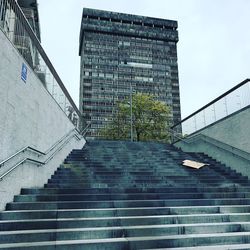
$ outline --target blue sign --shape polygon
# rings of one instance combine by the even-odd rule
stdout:
[[[26,84],[27,76],[28,68],[27,67],[23,62],[22,65],[21,78]]]

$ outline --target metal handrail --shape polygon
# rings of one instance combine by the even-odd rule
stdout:
[[[173,125],[171,128],[172,129],[181,124],[195,115],[199,113],[205,109],[218,101],[224,97],[231,93],[245,84],[250,81],[250,79],[248,78],[246,79],[235,86],[223,94],[213,100],[201,108],[196,111],[179,122]]]
[[[250,154],[249,152],[245,151],[234,146],[232,146],[224,142],[218,140],[206,135],[202,134],[198,134],[190,137],[184,138],[186,139],[175,137],[177,138],[183,142],[187,144],[191,144],[192,142],[186,140],[198,139],[200,136],[200,139],[202,139],[207,143],[215,145],[215,146],[233,154],[237,156],[238,157],[242,158],[245,160],[250,161]],[[245,156],[242,156],[245,155],[249,156],[249,158]],[[205,141],[206,139],[211,141]],[[238,151],[238,153],[234,152],[237,151]],[[217,145],[220,144],[220,146]],[[240,155],[241,153],[242,155]],[[240,151],[240,154],[239,153]]]
[[[74,131],[78,131],[76,129],[72,129],[71,131],[62,137],[54,144],[47,150],[44,152],[41,151],[29,146],[27,146],[21,149],[15,153],[10,156],[6,159],[0,162],[0,168],[7,162],[13,158],[21,153],[22,153],[27,150],[33,151],[39,155],[45,155],[52,150],[59,144]]]
[[[44,165],[48,163],[55,155],[56,154],[63,148],[65,144],[67,144],[72,137],[76,137],[79,141],[81,139],[78,135],[80,134],[78,130],[75,128],[61,138],[54,144],[45,152],[42,152],[36,149],[29,146],[23,148],[6,159],[4,161],[0,162],[0,168],[5,163],[19,154],[29,149],[39,154],[46,155],[64,140],[64,143],[51,155],[47,158],[44,162],[29,158],[22,159],[21,161],[17,163],[7,171],[3,174],[0,177],[0,181],[6,176],[9,174],[19,166],[25,162],[28,161],[35,163],[39,165]],[[82,136],[84,136],[86,133],[88,129],[91,124],[90,123],[82,130],[81,135]],[[76,133],[70,136],[70,138],[69,136],[74,130]],[[67,140],[65,140],[68,137],[69,137]]]
[[[75,134],[71,136],[58,148],[55,152],[54,151],[52,155],[48,157],[48,159],[44,161],[44,164],[47,164],[54,156],[56,154],[63,148],[65,144],[66,144],[70,141],[72,137],[77,137],[78,140],[79,138],[79,136],[78,138]]]
[[[1,182],[3,178],[9,174],[14,170],[20,165],[27,161],[33,162],[38,164],[40,165],[44,165],[44,162],[41,162],[30,158],[26,158],[22,160],[16,164],[11,168],[3,174],[0,176],[0,180]]]
[[[29,146],[27,146],[23,148],[12,155],[10,156],[6,159],[0,162],[0,168],[7,162],[19,154],[27,150],[32,151],[33,151],[38,154],[41,155],[45,155],[45,153],[38,150]]]
[[[16,164],[6,172],[2,175],[0,176],[0,180],[1,180],[15,169],[20,165],[26,161],[26,159],[24,159],[22,160]]]
[[[27,161],[32,162],[39,165],[44,165],[48,163],[54,156],[54,155],[62,149],[66,143],[68,143],[69,140],[73,137],[75,137],[80,140],[80,138],[76,135],[78,134],[74,134],[70,136],[55,152],[44,161],[39,161],[34,159],[28,158],[23,159],[19,162],[17,163],[7,171],[3,174],[0,177],[0,181],[6,176],[16,169],[16,168],[22,164]]]
[[[174,130],[172,128],[168,128],[169,132],[170,132],[171,136],[176,137],[178,140],[179,142],[179,140],[184,142],[187,143],[182,137],[176,135]],[[171,143],[173,144],[177,142],[177,141],[173,142]]]
[[[76,129],[74,128],[61,138],[55,143],[47,150],[45,151],[45,155],[46,154],[52,150],[59,144],[67,137],[74,131],[76,131]]]
[[[68,140],[63,143],[59,149],[57,149],[45,162],[44,160],[44,164],[45,164],[52,159],[57,152],[61,150],[68,141],[74,136],[78,138],[79,140],[80,138],[76,135],[78,134],[76,134],[72,135],[72,136],[68,138]],[[90,122],[82,131],[81,133],[80,131],[80,133],[83,137],[86,133],[88,129],[91,124]],[[79,133],[79,131],[75,129],[78,133]]]
[[[79,133],[83,136],[85,136],[87,132],[89,127],[90,127],[91,123],[86,124],[88,125]]]

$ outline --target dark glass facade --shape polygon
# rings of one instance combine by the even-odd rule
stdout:
[[[130,95],[130,84],[134,91],[153,94],[157,97],[157,99],[164,102],[170,106],[172,110],[172,122],[175,123],[181,119],[178,74],[176,42],[178,42],[177,22],[175,21],[133,15],[90,9],[83,9],[83,13],[80,38],[81,74],[80,85],[80,109],[83,115],[83,124],[91,122],[91,136],[97,137],[99,129],[104,127],[107,122],[112,116],[113,109],[116,101],[124,99]]]

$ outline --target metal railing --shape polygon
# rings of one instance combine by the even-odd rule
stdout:
[[[91,125],[91,122],[88,122],[88,124],[86,126],[80,133],[82,136],[85,136],[89,129]]]
[[[12,159],[20,154],[25,152],[26,151],[32,151],[36,153],[38,155],[45,155],[45,153],[38,150],[29,146],[27,146],[19,150],[15,153],[10,156],[6,159],[0,162],[0,168],[6,163]]]
[[[220,96],[190,115],[173,126],[172,125],[172,130],[181,137],[183,138],[196,132],[228,116],[249,106],[250,104],[250,79],[246,79]],[[179,132],[182,131],[182,134]]]
[[[181,142],[187,145],[191,145],[195,142],[199,140],[201,140],[207,144],[212,145],[235,156],[236,157],[240,158],[248,162],[250,162],[250,153],[248,152],[233,146],[226,143],[218,140],[206,135],[202,134],[195,134],[184,139],[175,134],[172,135],[178,140],[176,141]]]
[[[61,138],[54,144],[48,149],[44,152],[41,151],[36,149],[29,146],[23,148],[10,156],[6,159],[1,162],[0,163],[0,168],[2,168],[7,162],[23,153],[27,151],[31,151],[35,153],[40,156],[40,155],[45,156],[52,152],[48,157],[46,160],[42,161],[28,157],[27,157],[23,159],[18,162],[4,173],[0,176],[0,181],[6,176],[16,169],[17,167],[26,162],[31,162],[38,165],[38,166],[42,165],[46,165],[72,138],[75,137],[79,140],[83,137],[80,135],[78,130],[74,129],[72,129],[72,130]],[[54,152],[52,150],[56,149]]]
[[[80,133],[75,129],[70,130],[67,134],[62,137],[49,148],[44,152],[41,151],[32,147],[28,146],[25,147],[19,150],[10,156],[8,157],[4,160],[0,162],[0,168],[6,163],[17,156],[27,151],[31,151],[37,154],[38,155],[46,155],[50,152],[55,148],[63,141],[73,132],[75,131],[75,132],[74,136],[78,136],[77,133]],[[79,137],[78,137],[79,139],[81,138]]]
[[[17,163],[7,171],[3,174],[0,177],[0,181],[2,181],[4,177],[11,173],[13,171],[19,166],[23,164],[28,161],[34,163],[39,164],[37,165],[42,165],[45,163],[32,159],[28,158],[24,158],[26,159],[23,159]]]
[[[29,66],[41,81],[44,86],[64,112],[76,127],[78,127],[81,114],[68,92],[57,73],[42,47],[39,40],[33,30],[25,16],[22,10],[19,6],[15,0],[0,0],[0,28],[16,48],[25,60]]]

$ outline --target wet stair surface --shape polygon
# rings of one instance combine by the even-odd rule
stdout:
[[[23,188],[20,195],[15,196],[14,201],[6,205],[6,211],[0,212],[0,249],[149,249],[250,249],[250,183],[248,179],[235,171],[203,154],[185,153],[170,145],[157,143],[142,143],[115,141],[89,141],[82,150],[73,150],[43,188]],[[186,159],[200,161],[211,164],[198,170],[185,167],[180,164]]]

